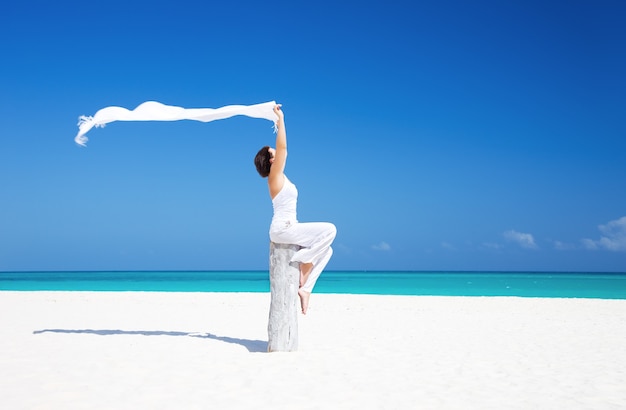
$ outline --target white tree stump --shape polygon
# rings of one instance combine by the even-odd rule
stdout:
[[[298,344],[298,298],[300,272],[298,263],[290,263],[293,254],[300,248],[296,245],[270,243],[270,282],[271,300],[268,327],[268,352],[283,352],[296,351]]]

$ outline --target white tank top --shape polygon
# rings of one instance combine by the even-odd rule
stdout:
[[[282,188],[276,196],[272,200],[273,207],[274,211],[271,226],[271,228],[279,229],[287,227],[292,223],[297,223],[297,202],[298,192],[296,186],[284,175],[284,184]]]

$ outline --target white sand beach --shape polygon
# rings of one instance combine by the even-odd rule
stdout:
[[[516,298],[504,297],[423,297],[313,294],[308,314],[299,318],[299,351],[292,353],[266,353],[269,293],[35,292],[0,292],[0,408],[7,409],[228,409],[233,408],[292,409],[626,409],[626,300]]]

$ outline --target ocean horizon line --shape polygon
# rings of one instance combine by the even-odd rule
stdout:
[[[612,272],[549,272],[459,271],[326,271],[319,277],[314,292],[321,293],[408,295],[487,296],[587,297],[626,299],[626,273]],[[142,271],[62,271],[0,272],[0,290],[51,290],[144,291],[265,292],[270,290],[270,270],[158,271]]]

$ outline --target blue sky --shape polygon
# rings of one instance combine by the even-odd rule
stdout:
[[[241,117],[205,124],[188,121],[115,123],[90,131],[86,149],[73,143],[78,117],[111,105],[133,108],[147,99],[190,108],[277,101],[283,104],[289,140],[288,176],[299,186],[299,220],[334,222],[339,229],[329,270],[502,270],[626,271],[626,4],[622,2],[545,1],[337,2],[182,2],[11,2],[0,13],[0,110],[0,270],[159,270],[268,269],[268,227],[272,211],[265,181],[257,175],[251,159],[261,146],[273,143],[275,137],[268,121]]]

